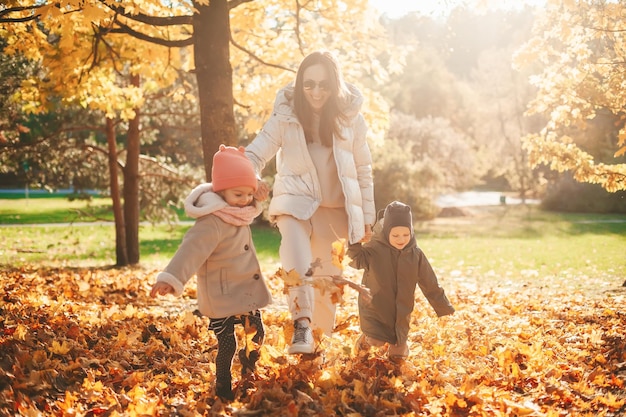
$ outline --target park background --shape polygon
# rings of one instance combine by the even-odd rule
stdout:
[[[623,5],[615,2],[556,2],[512,8],[458,6],[442,17],[414,13],[397,17],[380,14],[364,1],[239,1],[183,2],[7,2],[0,6],[0,155],[1,187],[12,187],[0,203],[2,283],[0,342],[5,355],[0,360],[0,412],[11,415],[619,415],[625,411],[624,283],[625,277],[623,68],[624,56]],[[335,334],[320,346],[320,355],[305,362],[284,355],[284,343],[289,337],[276,258],[278,236],[262,217],[254,227],[255,241],[277,302],[266,315],[269,333],[257,380],[240,382],[238,402],[228,405],[215,400],[212,392],[215,343],[204,319],[193,315],[195,295],[192,284],[183,298],[157,302],[145,295],[157,271],[166,264],[189,225],[179,206],[194,185],[209,180],[210,158],[221,143],[246,145],[270,113],[276,89],[291,80],[303,55],[322,46],[338,53],[348,79],[365,92],[378,208],[397,198],[414,207],[418,237],[458,312],[442,326],[417,292],[411,359],[398,368],[375,355],[368,361],[354,360],[349,349],[358,332],[354,293],[346,287]],[[494,206],[442,207],[442,197],[471,190],[495,192],[502,197]],[[345,275],[358,283],[359,274],[346,268]],[[68,189],[67,198],[40,198],[49,197]],[[271,182],[272,166],[264,173]]]

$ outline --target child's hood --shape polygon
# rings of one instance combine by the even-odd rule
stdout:
[[[388,234],[385,234],[384,222],[384,218],[380,218],[373,227],[372,241],[380,242],[383,245],[391,249],[398,250],[390,244]],[[402,250],[406,250],[409,248],[417,247],[417,244],[414,232],[412,231],[410,240],[407,244]]]
[[[222,198],[222,197],[213,191],[213,187],[211,183],[203,183],[194,188],[186,198],[184,202],[184,206],[187,216],[195,219],[212,213],[228,206],[228,205]]]
[[[229,206],[220,195],[213,191],[213,187],[211,183],[203,183],[194,188],[186,198],[184,202],[184,208],[187,215],[188,216],[194,219],[213,213]],[[262,210],[261,203],[254,199],[254,206],[257,211],[257,216]]]

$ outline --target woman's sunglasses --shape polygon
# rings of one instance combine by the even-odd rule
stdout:
[[[323,80],[317,83],[315,81],[311,80],[306,80],[303,82],[303,86],[304,90],[313,90],[317,86],[320,90],[325,92],[330,91],[330,84],[328,80]]]

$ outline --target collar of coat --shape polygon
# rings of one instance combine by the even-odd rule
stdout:
[[[210,214],[229,206],[222,198],[221,196],[213,191],[213,187],[211,183],[203,183],[194,188],[186,198],[184,202],[184,208],[187,215],[188,216],[194,219]],[[254,206],[257,211],[255,217],[263,211],[262,205],[258,201],[254,200]]]

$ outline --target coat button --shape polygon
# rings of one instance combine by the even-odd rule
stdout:
[[[256,280],[259,280],[260,279],[260,275],[258,274],[256,274],[252,277]]]
[[[247,250],[245,251],[249,250],[249,245],[246,244],[244,247],[244,250]]]

